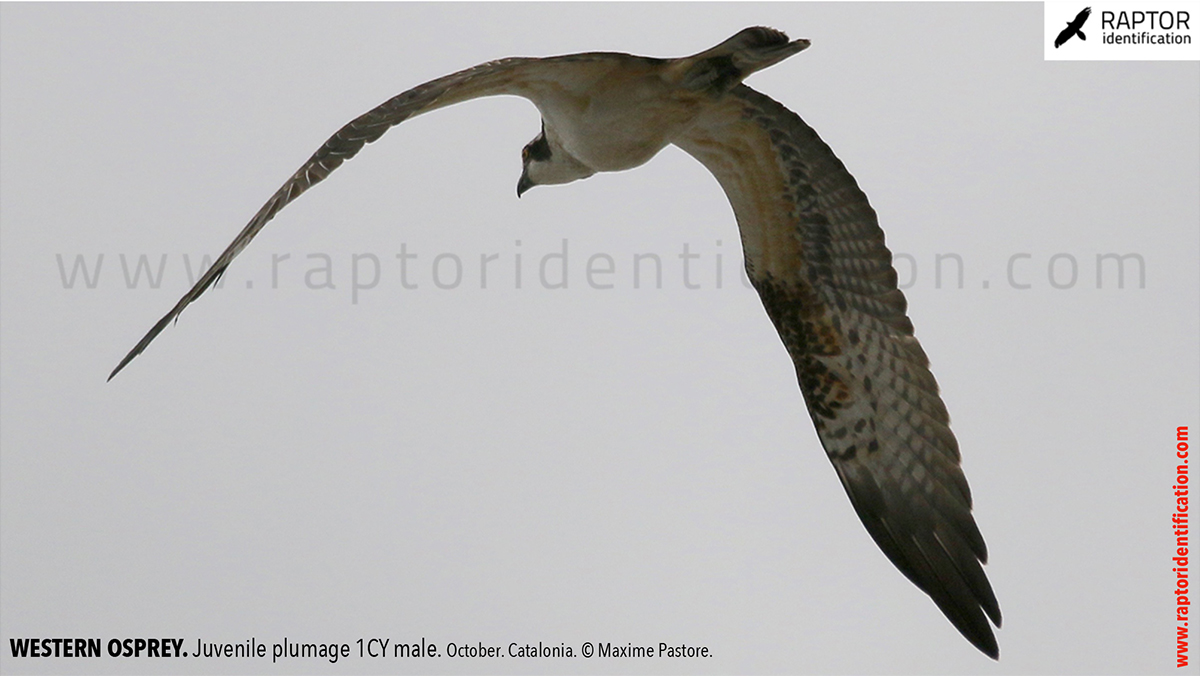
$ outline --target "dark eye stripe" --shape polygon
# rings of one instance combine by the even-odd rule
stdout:
[[[545,161],[550,159],[551,155],[551,149],[544,134],[537,137],[533,142],[526,146],[527,155],[528,159],[535,161]]]

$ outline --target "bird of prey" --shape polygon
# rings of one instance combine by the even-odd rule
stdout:
[[[1089,17],[1091,12],[1091,7],[1086,7],[1080,11],[1072,21],[1068,22],[1066,27],[1058,35],[1055,40],[1054,45],[1056,49],[1060,47],[1075,35],[1078,35],[1081,40],[1086,40],[1086,36],[1081,29]]]
[[[1001,625],[999,605],[981,565],[987,558],[985,543],[971,513],[972,500],[945,405],[912,327],[875,211],[841,161],[797,114],[741,82],[750,74],[784,60],[810,46],[771,28],[746,28],[715,47],[686,58],[658,59],[619,53],[587,53],[545,58],[508,58],[489,62],[416,86],[357,118],[336,132],[269,199],[199,280],[123,359],[109,377],[113,377],[224,273],[234,258],[280,210],[390,128],[414,116],[477,97],[512,94],[532,100],[542,116],[542,131],[523,148],[518,195],[534,186],[569,183],[596,173],[629,169],[644,163],[672,143],[710,169],[732,204],[744,249],[746,271],[794,364],[803,398],[824,448],[867,531],[895,566],[930,597],[967,640],[994,659],[999,651],[990,623]]]

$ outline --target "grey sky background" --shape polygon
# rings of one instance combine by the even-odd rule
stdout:
[[[1175,427],[1196,424],[1200,398],[1200,71],[1197,63],[1043,63],[1041,4],[670,4],[650,5],[5,5],[0,8],[0,488],[0,667],[5,672],[330,672],[321,659],[277,664],[230,660],[11,660],[8,637],[180,637],[226,642],[397,640],[468,644],[688,643],[710,646],[711,660],[358,660],[337,665],[336,672],[717,673],[1162,673],[1175,671],[1171,515]],[[753,291],[742,286],[736,224],[719,186],[698,163],[672,147],[640,169],[515,196],[520,150],[540,125],[533,105],[515,97],[477,100],[403,123],[280,214],[229,269],[223,288],[209,293],[110,384],[103,380],[119,359],[189,286],[186,262],[217,254],[269,196],[332,132],[357,115],[413,85],[492,58],[602,50],[670,57],[698,52],[755,23],[813,40],[812,48],[748,81],[801,115],[833,147],[871,199],[894,252],[913,320],[953,418],[1004,617],[999,664],[981,656],[881,554],[857,519],[811,428],[789,359]],[[539,267],[567,241],[567,289],[545,289]],[[165,253],[160,287],[129,286],[122,265],[147,255],[155,274]],[[1145,288],[1131,257],[1120,289],[1114,260],[1097,275],[1097,254],[1135,254],[1144,262]],[[589,285],[588,259],[612,256],[611,290]],[[633,255],[661,256],[662,289],[646,266],[635,289]],[[64,284],[57,256],[68,272],[81,254],[96,282]],[[374,270],[366,253],[380,260],[378,285],[353,293],[353,258],[363,285]],[[686,243],[694,258],[686,289],[680,256]],[[550,258],[546,281],[558,282],[562,260]],[[496,255],[481,289],[480,255]],[[314,289],[325,263],[335,288]],[[404,288],[397,252],[412,258]]]

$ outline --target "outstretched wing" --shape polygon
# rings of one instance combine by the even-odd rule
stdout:
[[[1076,30],[1081,29],[1090,16],[1092,10],[1090,6],[1080,11],[1070,25]]]
[[[147,347],[149,343],[191,303],[220,278],[230,263],[281,209],[355,155],[367,144],[379,139],[388,129],[414,116],[456,103],[483,96],[513,94],[531,97],[540,79],[553,77],[562,71],[555,69],[556,64],[590,62],[602,65],[617,55],[594,53],[544,59],[528,58],[509,58],[486,63],[422,84],[396,96],[347,124],[331,137],[278,189],[188,292],[149,331],[121,361],[109,376],[109,381]]]
[[[825,450],[867,530],[891,561],[933,600],[965,637],[990,657],[998,657],[998,647],[987,618],[1000,626],[1000,608],[981,566],[987,556],[984,541],[972,517],[970,491],[960,467],[959,450],[926,356],[915,337],[875,212],[847,170],[815,132],[784,106],[742,84],[708,109],[676,144],[704,164],[718,179],[733,206],[742,237],[748,273],[795,364],[801,390]]]

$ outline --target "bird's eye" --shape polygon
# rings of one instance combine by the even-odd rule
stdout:
[[[529,147],[527,146],[522,149],[521,157],[523,161],[527,162],[529,158],[530,152]]]

